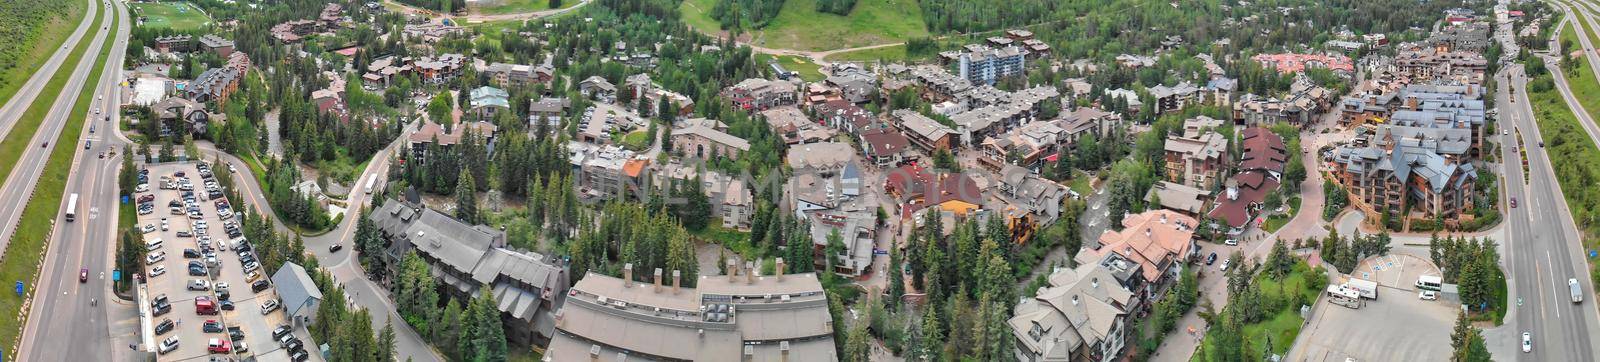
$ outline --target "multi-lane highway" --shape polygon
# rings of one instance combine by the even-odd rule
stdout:
[[[85,34],[94,27],[93,20],[101,4],[95,0],[86,0],[86,10],[85,15],[74,31],[39,69],[35,71],[12,98],[5,100],[4,106],[0,106],[0,138],[4,138],[16,122],[34,101],[41,92],[35,91],[43,88],[58,69]],[[85,57],[93,57],[87,52]]]
[[[1588,292],[1594,290],[1587,276],[1578,234],[1550,163],[1550,157],[1540,143],[1543,139],[1526,96],[1527,76],[1520,65],[1509,65],[1499,74],[1494,75],[1500,85],[1495,94],[1501,130],[1490,130],[1502,139],[1503,181],[1505,198],[1517,200],[1517,207],[1508,209],[1506,217],[1509,239],[1498,241],[1505,246],[1511,300],[1507,326],[1512,330],[1494,334],[1503,338],[1490,344],[1520,344],[1520,333],[1530,333],[1534,342],[1532,352],[1522,354],[1517,346],[1515,356],[1496,355],[1497,359],[1543,361],[1595,361],[1597,351],[1593,347],[1600,343],[1599,323],[1593,299],[1578,305],[1571,302],[1567,286],[1569,278],[1576,278]],[[1521,165],[1524,149],[1529,169],[1525,174]]]
[[[119,336],[133,332],[137,316],[127,305],[114,302],[110,292],[110,273],[117,237],[117,179],[120,157],[98,158],[99,154],[108,150],[120,150],[122,142],[114,137],[104,137],[115,128],[116,119],[108,121],[91,110],[82,135],[94,141],[91,149],[83,149],[83,140],[60,146],[76,148],[77,152],[65,190],[66,194],[81,194],[77,209],[80,216],[75,222],[58,221],[38,283],[28,322],[23,332],[18,358],[24,361],[95,361],[128,360],[114,357],[114,351],[130,351],[126,349],[114,349],[112,325],[120,325]],[[104,44],[106,30],[97,34],[75,73],[76,79],[96,71],[103,72],[97,84],[92,84],[96,101],[91,105],[72,104],[84,85],[80,78],[69,85],[41,129],[53,139],[60,130],[74,107],[100,107],[115,117],[117,112],[106,104],[116,104],[126,43],[131,28],[126,6],[120,1],[111,0],[95,7],[114,12],[122,21],[117,23],[108,58],[102,61],[96,59]],[[32,189],[38,171],[26,178],[12,177],[2,200],[10,205],[21,205],[27,192]],[[91,275],[85,284],[77,280],[80,267],[89,269]],[[39,150],[35,162],[41,166],[48,149],[31,147]],[[104,25],[112,24],[113,16],[105,16]],[[94,127],[98,132],[90,133],[87,127]],[[22,207],[7,208],[20,212]],[[99,301],[91,306],[91,299]]]

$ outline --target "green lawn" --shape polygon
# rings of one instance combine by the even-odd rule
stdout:
[[[1299,333],[1304,321],[1298,312],[1300,306],[1289,303],[1265,320],[1243,326],[1244,337],[1247,342],[1244,351],[1251,356],[1259,355],[1270,339],[1272,353],[1281,354],[1286,353]],[[1323,285],[1309,285],[1306,275],[1315,273],[1304,261],[1298,261],[1292,271],[1280,280],[1274,280],[1265,274],[1257,274],[1253,279],[1254,287],[1262,291],[1264,300],[1292,300],[1294,293],[1299,293],[1304,300],[1315,303]],[[1207,361],[1205,348],[1211,348],[1215,342],[1208,333],[1201,346],[1192,357],[1190,361]],[[1230,308],[1222,313],[1233,313]],[[1225,315],[1217,318],[1227,318]],[[1313,276],[1312,280],[1319,279]]]
[[[915,0],[859,0],[848,17],[816,11],[816,0],[787,0],[777,18],[771,19],[766,28],[755,31],[751,34],[755,45],[772,48],[809,50],[820,51],[887,43],[900,42],[910,38],[928,36],[920,8]],[[689,24],[706,32],[714,33],[720,30],[719,24],[708,15],[716,0],[686,0],[679,6],[682,15]]]
[[[638,152],[641,151],[648,150],[652,143],[648,133],[646,130],[637,130],[621,137],[620,143],[624,148]]]
[[[66,1],[62,3],[68,7],[65,16],[48,19],[41,24],[42,28],[34,37],[23,39],[27,43],[12,49],[24,53],[16,58],[21,64],[6,68],[0,75],[0,100],[10,100],[24,84],[65,41],[85,15],[85,3],[77,1]],[[93,35],[89,32],[86,36]]]
[[[52,149],[43,172],[40,176],[35,195],[24,207],[20,221],[0,263],[0,280],[19,281],[31,286],[36,285],[41,253],[45,251],[53,221],[58,215],[66,181],[73,165],[72,160],[79,148],[75,146],[83,130],[82,126],[89,110],[87,106],[102,75],[101,67],[96,66],[86,80],[86,85],[77,96],[78,105],[67,118],[63,130],[55,142],[75,145],[71,147],[57,147]],[[0,298],[0,343],[9,351],[14,350],[20,342],[20,315],[22,300],[13,293]],[[84,41],[79,43],[61,70],[70,70],[93,41]],[[109,54],[112,38],[107,37],[100,53],[90,55],[102,60]],[[99,12],[95,20],[97,25],[106,12]],[[116,27],[116,17],[113,13],[112,29]],[[58,72],[58,76],[66,74]]]
[[[477,10],[481,13],[491,15],[525,13],[551,9],[549,5],[549,0],[500,0],[501,4],[492,6],[479,7]],[[579,4],[582,0],[564,0],[559,8],[568,8]]]
[[[826,78],[820,71],[821,66],[807,58],[789,55],[783,55],[775,57],[779,64],[790,71],[799,73],[800,77],[807,82],[815,82],[820,81]],[[774,59],[773,55],[765,54],[756,54],[754,57],[756,64],[764,66]]]
[[[1091,176],[1080,170],[1074,170],[1072,178],[1068,185],[1070,189],[1077,193],[1082,197],[1087,197],[1094,192],[1091,183]]]
[[[891,61],[907,61],[916,59],[907,59],[906,46],[902,44],[891,46],[830,54],[824,59],[830,61],[853,62],[866,62],[882,60]]]
[[[162,28],[183,31],[200,30],[210,25],[211,19],[197,7],[187,2],[168,2],[166,3],[139,3],[131,4],[134,16],[145,16],[145,21],[140,27],[155,29]]]
[[[691,236],[704,242],[709,243],[719,244],[743,255],[755,255],[750,245],[749,238],[749,232],[732,229],[723,228],[721,218],[711,218],[704,229],[699,231],[689,230]]]

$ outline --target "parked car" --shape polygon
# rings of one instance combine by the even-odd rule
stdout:
[[[208,333],[222,333],[224,330],[220,322],[216,320],[206,320],[203,325],[203,332]]]
[[[171,352],[177,349],[179,344],[179,339],[176,335],[168,338],[160,343],[159,354],[166,354]]]
[[[149,277],[154,277],[162,275],[166,273],[166,268],[162,265],[157,265],[153,267],[149,273]]]
[[[192,279],[188,284],[188,289],[194,291],[202,291],[209,290],[210,286],[208,282],[202,279]]]
[[[1207,256],[1205,263],[1207,265],[1211,265],[1215,262],[1217,258],[1217,255],[1214,251]]]
[[[1221,271],[1227,271],[1231,263],[1231,258],[1229,259],[1224,259],[1219,269]]]
[[[264,315],[270,314],[271,312],[276,311],[279,307],[279,302],[275,299],[269,299],[262,303],[261,310],[261,314]]]
[[[269,285],[265,279],[261,279],[263,280],[258,280],[252,283],[252,291],[258,293],[268,288]]]
[[[292,329],[289,325],[285,324],[279,326],[272,331],[272,335],[275,340],[282,339],[284,335],[288,335],[292,333]]]
[[[211,338],[208,347],[208,352],[211,353],[227,354],[231,352],[230,342],[219,338]]]
[[[156,335],[161,335],[171,331],[175,328],[175,323],[170,319],[166,319],[156,325],[154,329]]]

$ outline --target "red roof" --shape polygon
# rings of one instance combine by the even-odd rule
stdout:
[[[889,171],[885,187],[890,192],[899,194],[903,199],[909,200],[922,199],[912,210],[951,201],[960,201],[976,205],[983,205],[983,195],[977,186],[976,181],[961,173],[935,173],[915,165],[907,165]]]
[[[867,132],[862,135],[863,140],[870,148],[874,156],[887,156],[902,152],[908,147],[909,143],[908,139],[899,132],[883,128]]]

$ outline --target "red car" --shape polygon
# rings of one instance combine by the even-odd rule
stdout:
[[[80,271],[80,283],[85,283],[87,282],[88,272],[87,268],[81,268]]]
[[[1511,197],[1513,198],[1510,198],[1510,204],[1511,208],[1516,208],[1518,203],[1516,198],[1515,197]]]
[[[229,343],[229,341],[217,338],[213,338],[209,340],[208,352],[214,353],[228,354],[231,350]]]

